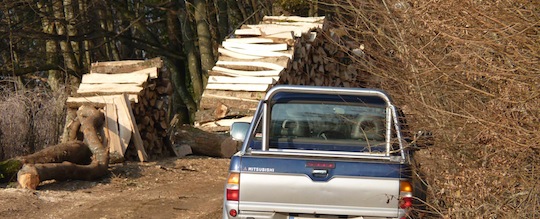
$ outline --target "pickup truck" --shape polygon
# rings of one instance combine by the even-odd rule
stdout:
[[[297,219],[322,218],[406,218],[413,202],[413,193],[410,163],[411,157],[407,142],[402,132],[401,113],[385,92],[374,89],[296,86],[275,86],[267,92],[266,96],[260,101],[251,123],[234,123],[231,127],[231,136],[243,142],[241,150],[231,157],[228,179],[225,186],[223,212],[223,219]]]

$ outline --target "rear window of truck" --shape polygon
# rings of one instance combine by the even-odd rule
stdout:
[[[276,149],[323,150],[328,151],[365,152],[374,153],[386,153],[386,108],[380,105],[358,104],[354,104],[339,102],[334,103],[330,102],[296,102],[292,102],[278,103],[272,104],[269,137],[269,147]],[[255,141],[251,145],[252,149],[259,149],[261,144],[261,135],[256,135]]]

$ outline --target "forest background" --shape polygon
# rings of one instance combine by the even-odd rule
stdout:
[[[3,0],[0,6],[0,160],[34,152],[44,147],[58,143],[65,120],[65,100],[78,84],[93,62],[161,57],[164,62],[163,74],[173,82],[174,92],[169,101],[169,115],[181,114],[181,123],[191,123],[206,82],[206,72],[215,64],[218,44],[242,24],[258,23],[264,15],[291,14],[305,16],[326,16],[336,35],[351,45],[361,45],[365,56],[353,56],[350,64],[362,69],[368,77],[361,77],[365,86],[385,89],[408,114],[410,130],[430,130],[434,136],[434,146],[417,152],[418,165],[428,187],[427,212],[434,217],[465,218],[540,218],[540,189],[536,183],[540,178],[540,1],[431,0],[421,1],[389,0],[368,0],[362,1],[340,0],[194,0],[183,1],[163,0],[92,1],[88,0]],[[349,53],[352,48],[345,48],[343,42],[331,42]]]

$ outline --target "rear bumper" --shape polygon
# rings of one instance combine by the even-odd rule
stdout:
[[[335,216],[329,216],[325,217],[324,215],[308,215],[288,216],[290,215],[284,213],[264,212],[257,212],[243,211],[235,217],[227,216],[229,217],[224,217],[224,219],[326,219],[324,218],[337,219],[341,217]],[[346,219],[396,219],[398,218],[376,217],[351,216]]]
[[[274,211],[254,210],[238,210],[238,202],[234,201],[225,201],[223,215],[223,219],[295,219],[336,218],[344,218],[339,216],[343,216],[344,211],[339,211],[339,209],[336,209],[335,216],[315,215],[311,214],[314,212],[317,212],[317,210],[304,208],[304,210],[300,215],[298,211],[284,211],[278,212]],[[405,210],[399,208],[397,217],[393,216],[374,216],[377,215],[381,215],[388,214],[388,212],[377,212],[372,210],[368,211],[368,215],[360,214],[351,214],[346,218],[351,219],[395,219],[404,217],[406,214]],[[233,209],[237,210],[238,214],[234,217],[227,214]],[[285,212],[296,212],[295,216],[289,216],[290,214]],[[359,215],[365,215],[363,216],[357,216]]]

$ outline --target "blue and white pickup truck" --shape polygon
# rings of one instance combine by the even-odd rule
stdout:
[[[372,89],[295,86],[276,86],[269,90],[264,99],[260,101],[258,108],[251,123],[234,123],[231,129],[231,135],[243,142],[242,149],[231,158],[229,174],[224,193],[223,218],[260,219],[357,218],[406,218],[413,201],[409,150],[401,129],[400,121],[400,113],[386,93]]]

